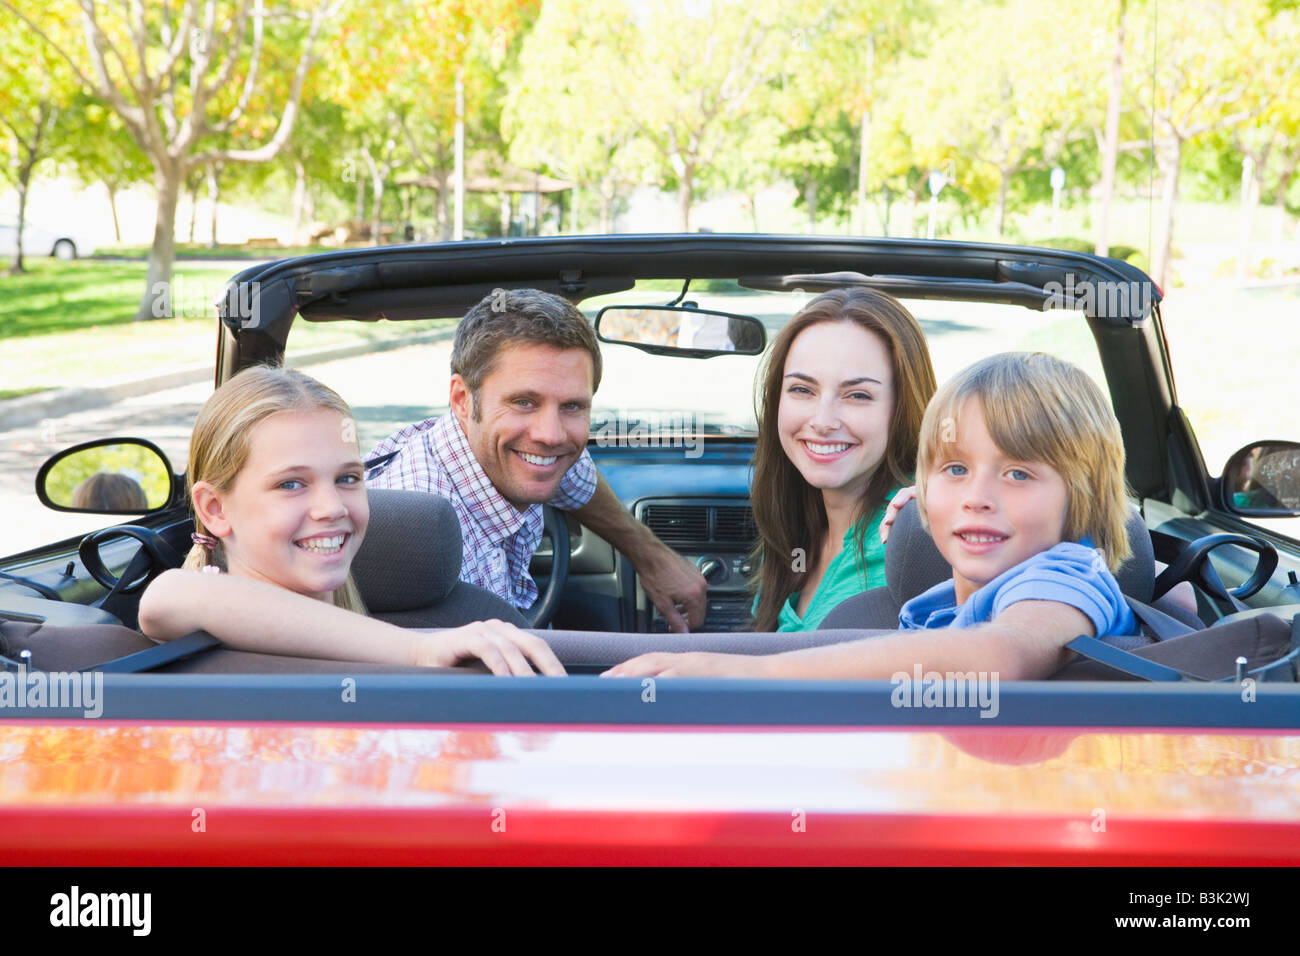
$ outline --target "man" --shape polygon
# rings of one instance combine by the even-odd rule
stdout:
[[[376,446],[365,460],[375,463],[366,476],[369,487],[414,489],[439,494],[451,500],[459,518],[463,537],[462,580],[486,588],[522,609],[533,605],[539,592],[527,569],[542,535],[542,502],[568,511],[630,559],[646,592],[674,632],[703,624],[707,585],[699,570],[660,541],[623,507],[586,452],[592,398],[601,378],[601,356],[593,328],[569,301],[539,290],[497,290],[470,309],[456,330],[451,361],[450,414],[405,427]]]

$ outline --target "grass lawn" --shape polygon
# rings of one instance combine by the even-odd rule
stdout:
[[[0,400],[49,389],[121,376],[156,374],[185,366],[214,363],[217,332],[211,301],[233,272],[228,266],[213,267],[191,262],[178,263],[173,282],[177,318],[138,322],[132,320],[144,289],[145,263],[33,260],[27,275],[0,277]],[[393,336],[390,323],[302,323],[294,332],[290,344],[296,351]],[[419,332],[440,322],[404,322],[402,331]]]

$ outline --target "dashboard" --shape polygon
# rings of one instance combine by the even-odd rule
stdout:
[[[709,584],[704,631],[733,632],[749,627],[752,599],[748,587],[754,570],[749,560],[756,538],[749,498],[753,440],[729,438],[710,438],[688,458],[681,448],[644,448],[589,445],[589,450],[599,470],[624,505],[666,544],[700,569]],[[666,631],[666,622],[648,601],[630,562],[602,539],[569,517],[571,555],[569,579],[552,626],[565,629],[650,633]],[[541,587],[550,574],[550,552],[547,540],[535,556],[531,570]]]

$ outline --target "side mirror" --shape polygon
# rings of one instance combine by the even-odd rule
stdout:
[[[140,515],[162,510],[171,502],[173,495],[173,476],[169,461],[159,448],[148,441],[132,438],[108,438],[79,444],[56,454],[43,464],[36,477],[36,493],[42,504],[56,511],[120,515]]]
[[[702,358],[728,354],[745,355],[760,355],[766,344],[766,331],[761,321],[753,317],[680,306],[607,306],[597,314],[595,325],[598,340],[627,345],[655,354]]]
[[[1233,454],[1225,465],[1220,483],[1223,506],[1229,511],[1245,516],[1262,517],[1283,517],[1300,515],[1300,443],[1288,441],[1265,441],[1246,446]]]

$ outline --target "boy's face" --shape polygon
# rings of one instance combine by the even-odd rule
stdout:
[[[1054,468],[1043,462],[1012,460],[990,437],[979,402],[971,398],[960,411],[955,441],[940,445],[927,478],[926,507],[931,533],[938,549],[952,567],[958,604],[963,603],[973,592],[1007,570],[1063,541],[1069,498],[1065,481]]]

